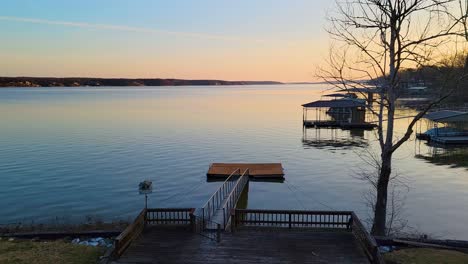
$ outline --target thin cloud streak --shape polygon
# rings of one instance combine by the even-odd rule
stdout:
[[[118,25],[102,24],[96,24],[83,22],[79,22],[61,21],[41,19],[31,18],[18,17],[6,16],[0,16],[0,21],[5,21],[27,23],[48,25],[52,25],[70,27],[85,28],[103,30],[123,31],[130,32],[142,33],[151,34],[162,34],[183,37],[214,40],[228,41],[247,42],[254,42],[263,43],[267,41],[258,39],[249,39],[231,36],[215,35],[196,33],[173,31],[168,31],[156,29],[140,27],[135,27]]]

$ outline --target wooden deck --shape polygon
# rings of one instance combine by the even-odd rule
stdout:
[[[351,232],[344,231],[340,232],[310,231],[290,229],[283,230],[273,229],[254,229],[248,228],[239,230],[234,233],[225,233],[220,243],[204,238],[194,233],[188,232],[187,227],[162,227],[154,226],[146,229],[143,233],[128,249],[119,259],[111,263],[118,264],[173,263],[203,264],[220,263],[308,263],[369,263],[368,259],[358,244]]]
[[[257,264],[266,263],[371,263],[380,264],[384,263],[375,240],[366,230],[356,214],[351,211],[266,210],[262,209],[240,209],[236,208],[240,196],[248,184],[250,167],[241,173],[237,165],[230,165],[236,167],[222,185],[201,208],[144,208],[135,219],[114,241],[114,247],[108,259],[113,259],[115,264],[143,263],[253,263]],[[259,170],[263,171],[261,165]]]
[[[247,169],[249,172],[249,176],[257,179],[268,178],[270,179],[275,178],[284,178],[284,173],[283,168],[281,163],[214,163],[211,164],[207,173],[207,177],[227,177],[231,175],[235,170],[239,169],[243,172]]]

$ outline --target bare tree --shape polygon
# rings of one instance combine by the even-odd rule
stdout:
[[[378,139],[380,147],[379,170],[376,185],[375,209],[372,230],[374,235],[385,235],[386,231],[388,187],[392,172],[392,157],[395,151],[412,136],[414,125],[434,106],[449,96],[451,92],[446,89],[441,89],[437,97],[423,107],[421,111],[414,115],[403,136],[398,138],[394,134],[394,127],[396,103],[402,92],[401,72],[409,68],[416,68],[434,63],[440,55],[449,50],[457,50],[457,40],[466,37],[466,5],[461,0],[336,0],[336,10],[329,16],[330,24],[329,33],[336,43],[331,49],[328,66],[321,70],[320,75],[337,89],[358,92],[364,97],[368,97],[369,85],[375,86],[376,99],[374,107],[369,107],[369,111],[376,117]]]
[[[404,210],[406,195],[409,191],[409,187],[405,178],[401,175],[397,173],[393,173],[389,181],[389,187],[388,204],[386,224],[386,236],[394,236],[405,232],[408,227],[408,222],[404,216]],[[376,154],[372,149],[366,148],[362,152],[356,153],[361,159],[364,162],[365,166],[361,167],[356,172],[354,178],[363,181],[369,185],[369,189],[363,192],[363,199],[366,206],[371,214],[365,221],[372,224],[375,211],[375,202],[377,194],[377,189],[381,163],[380,160]]]

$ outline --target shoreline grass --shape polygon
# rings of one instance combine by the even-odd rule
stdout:
[[[100,247],[94,247],[72,244],[68,242],[61,240],[56,241],[36,242],[20,240],[10,241],[0,240],[0,264],[27,264],[31,263],[40,264],[47,264],[51,263],[58,264],[64,263],[71,264],[81,264],[98,263],[100,257],[105,253],[106,248]]]
[[[425,264],[429,263],[448,264],[464,264],[468,263],[468,254],[456,251],[451,250],[447,250],[424,248],[411,248],[409,249],[403,249],[384,254],[384,258],[387,264]]]

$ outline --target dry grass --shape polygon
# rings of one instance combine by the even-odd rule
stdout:
[[[389,264],[427,264],[431,263],[438,264],[464,264],[468,263],[468,255],[460,252],[447,250],[443,250],[423,248],[417,248],[413,249],[408,249],[398,250],[384,255],[385,261]]]
[[[64,263],[75,264],[82,264],[97,263],[100,256],[104,253],[104,249],[99,247],[91,247],[79,245],[75,245],[64,241],[40,242],[22,241],[15,241],[11,242],[7,241],[0,241],[0,264],[28,264],[32,263],[41,264],[60,264]]]
[[[61,217],[56,217],[50,220],[45,224],[41,223],[37,223],[24,221],[20,223],[13,223],[5,225],[0,224],[0,234],[22,233],[33,232],[74,232],[93,231],[98,230],[103,231],[107,231],[124,230],[128,225],[130,221],[126,221],[122,220],[110,222],[105,222],[95,217],[87,216],[82,223],[78,223],[72,224],[68,217],[59,218]]]

